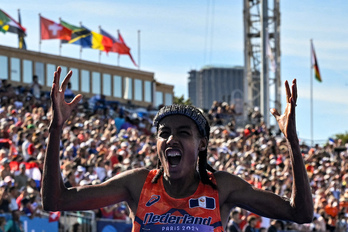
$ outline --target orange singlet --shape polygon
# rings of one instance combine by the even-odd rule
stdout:
[[[177,199],[170,197],[166,192],[163,185],[163,176],[160,177],[157,183],[150,183],[158,171],[159,170],[151,170],[148,175],[143,187],[141,194],[135,219],[133,225],[133,232],[152,231],[150,232],[165,231],[178,231],[220,232],[224,231],[222,226],[220,214],[218,191],[213,189],[210,185],[207,185],[200,182],[196,191],[194,194],[188,197]],[[210,174],[212,181],[216,183],[214,176]]]

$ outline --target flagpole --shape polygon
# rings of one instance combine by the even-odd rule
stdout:
[[[39,42],[39,52],[41,52],[41,42],[42,44],[41,35],[42,31],[41,30],[41,15],[39,12],[39,20],[40,24],[39,35],[39,39],[40,37]]]
[[[18,48],[21,49],[22,49],[21,44],[21,38],[19,32],[18,35]],[[18,21],[21,26],[20,10],[21,9],[17,9],[18,13]]]
[[[80,59],[82,59],[82,45],[80,45]],[[82,22],[80,22],[80,27],[82,27]]]
[[[60,38],[59,42],[60,40],[59,49],[59,56],[61,56],[62,45],[62,41]],[[59,22],[61,25],[61,18],[59,18]]]
[[[120,66],[120,54],[118,53],[117,52],[118,56],[117,61],[117,65]],[[119,28],[117,31],[117,38],[119,42]]]
[[[24,36],[25,36],[25,32],[24,31],[22,32],[18,32],[18,41],[19,49],[27,50],[25,49],[27,49],[26,46]],[[22,25],[20,11],[20,9],[18,9],[18,22],[21,27]]]
[[[59,49],[59,56],[61,56],[62,44],[62,40],[60,40]]]
[[[313,43],[311,38],[310,40],[310,122],[311,140],[311,146],[313,147],[314,143],[313,145],[313,61],[312,63],[313,55]]]
[[[102,50],[99,50],[99,63],[101,63],[101,58]],[[99,24],[99,32],[101,35],[101,27]]]
[[[140,30],[138,30],[138,68],[140,71]]]

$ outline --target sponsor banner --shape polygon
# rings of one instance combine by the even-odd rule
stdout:
[[[132,230],[132,224],[128,223],[121,222],[103,221],[97,221],[97,231],[100,232],[131,232]]]
[[[35,217],[31,219],[26,216],[21,216],[20,219],[23,224],[23,227],[24,231],[30,231],[28,232],[35,231],[41,231],[58,232],[58,221],[53,222],[49,222],[47,218],[43,218]]]

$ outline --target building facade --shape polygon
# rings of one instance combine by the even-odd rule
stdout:
[[[73,75],[70,81],[72,91],[76,94],[80,93],[88,98],[97,95],[103,95],[107,101],[117,101],[121,104],[130,104],[139,107],[146,107],[150,105],[156,107],[162,104],[169,105],[173,103],[174,93],[174,86],[157,82],[154,78],[154,73],[98,63],[83,60],[31,51],[8,47],[4,46],[0,46],[0,79],[5,80],[15,86],[22,85],[28,85],[32,83],[33,75],[37,76],[43,91],[50,91],[53,80],[53,74],[59,65],[62,69],[62,75],[65,75],[69,70],[73,70]]]
[[[192,103],[196,106],[207,110],[211,108],[213,101],[225,102],[229,104],[235,104],[237,109],[242,109],[244,100],[243,99],[244,94],[243,90],[244,86],[244,67],[238,66],[229,68],[221,67],[205,66],[200,71],[194,70],[189,71],[188,86],[189,91],[188,95]]]

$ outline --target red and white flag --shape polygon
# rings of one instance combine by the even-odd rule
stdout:
[[[72,30],[69,29],[65,27],[60,24],[53,21],[40,16],[40,22],[41,36],[41,40],[54,39],[67,40],[71,40],[71,38]]]
[[[50,212],[49,215],[49,222],[54,222],[59,220],[61,213],[62,212],[59,211],[55,212]]]

